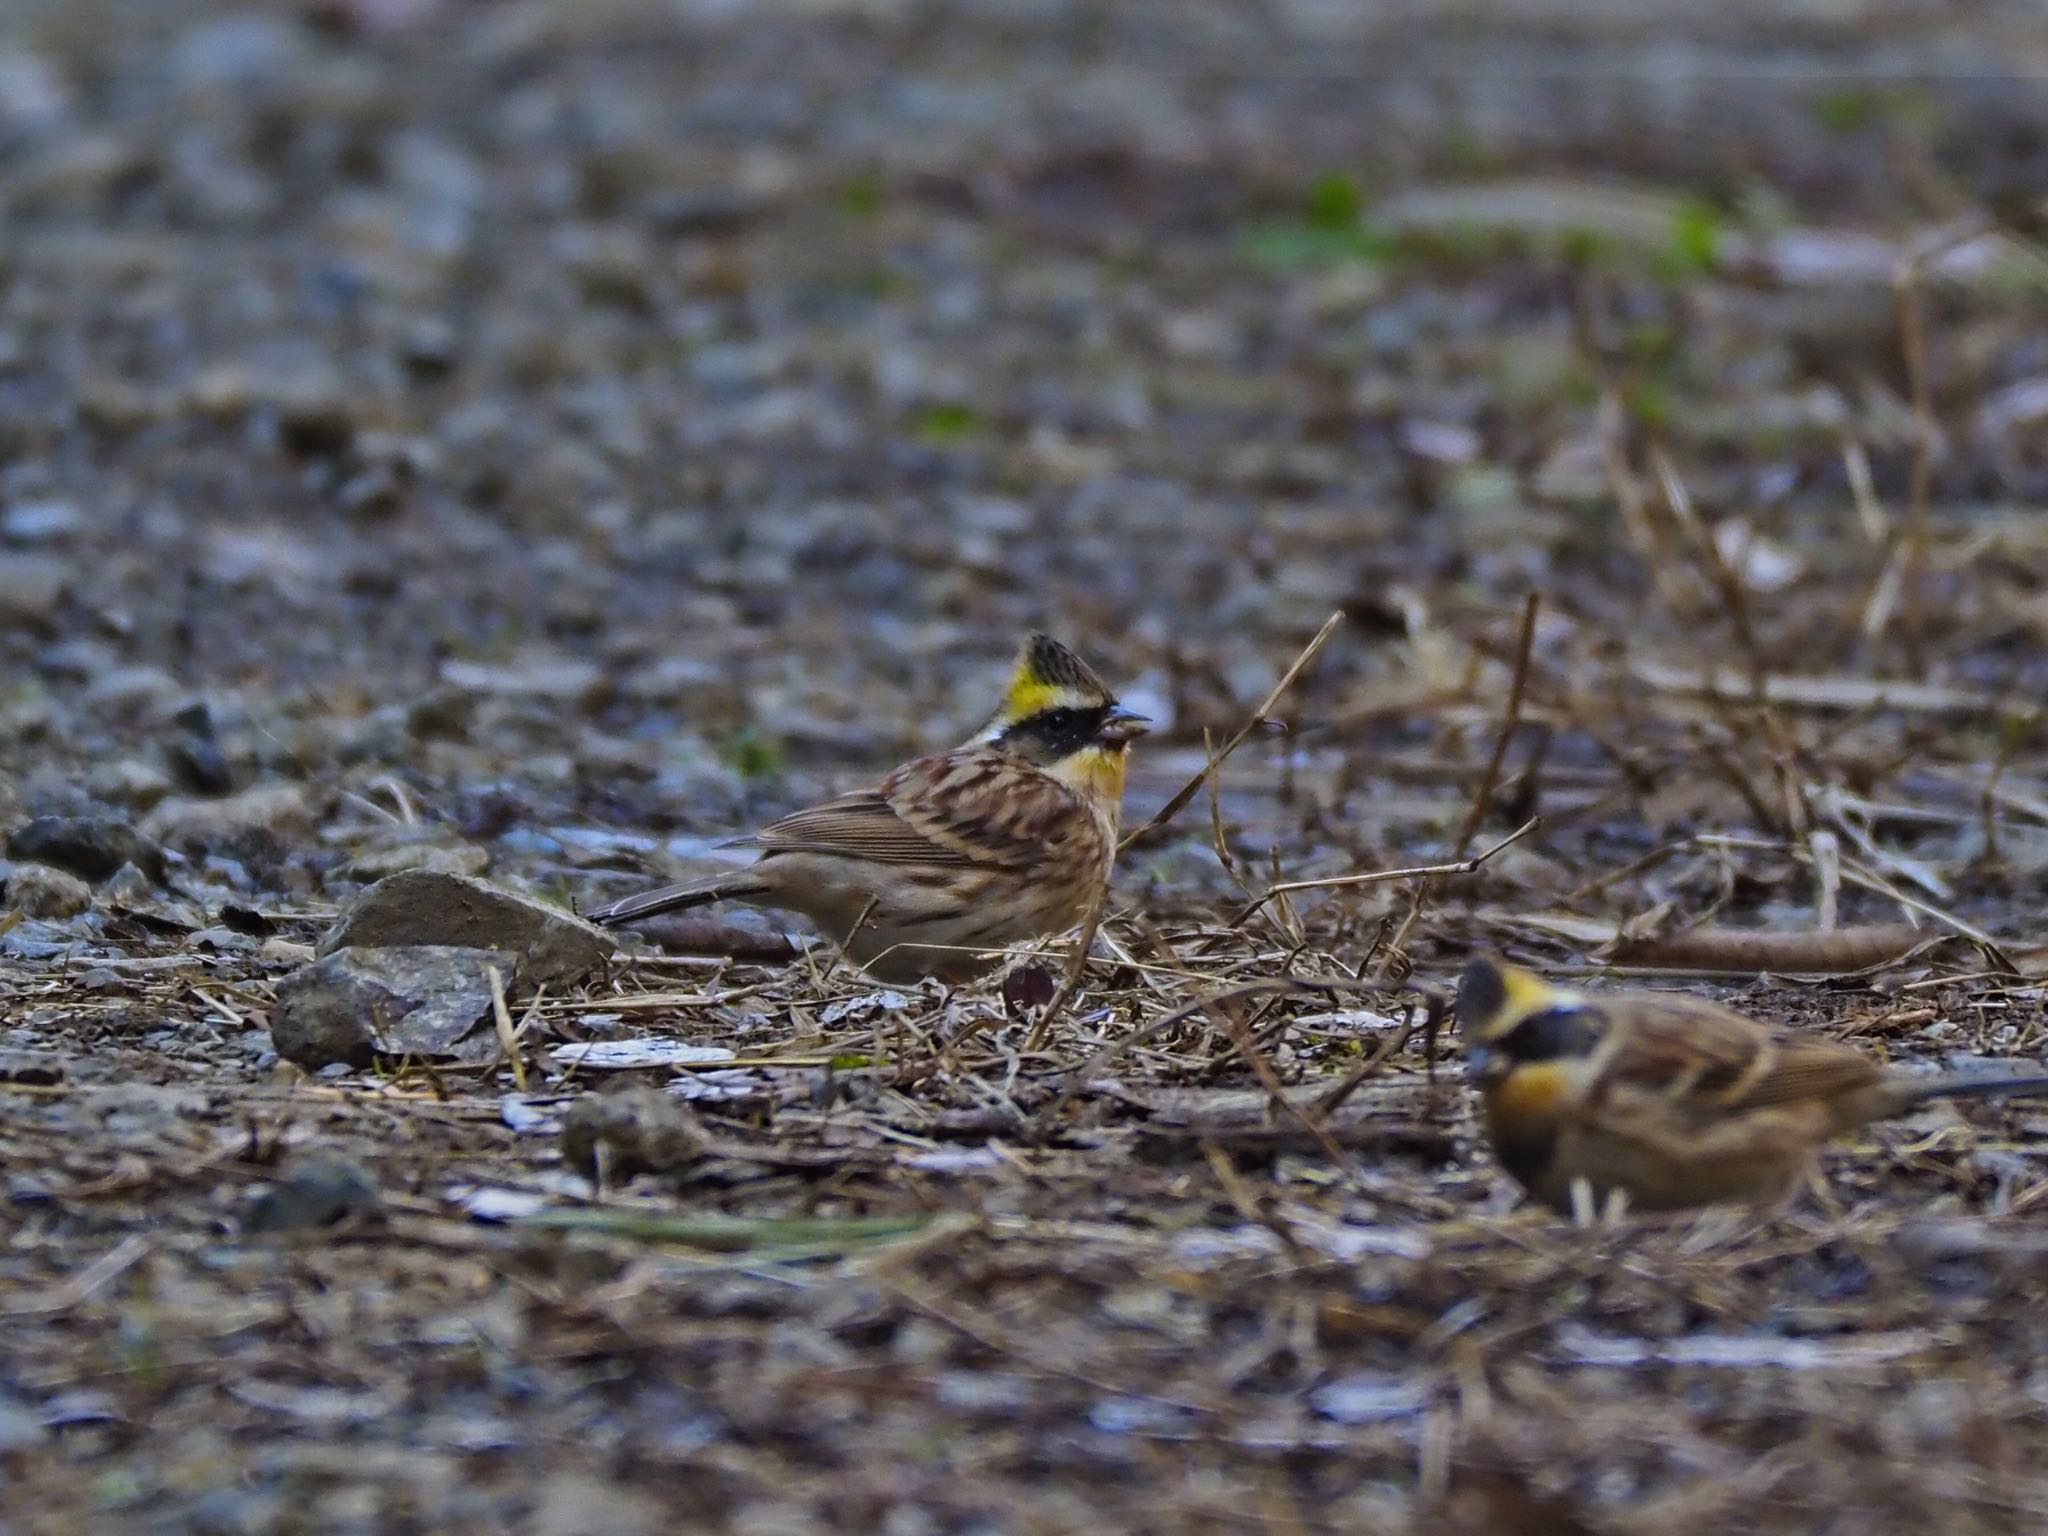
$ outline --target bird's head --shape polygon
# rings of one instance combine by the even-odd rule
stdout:
[[[1145,717],[1123,708],[1097,674],[1070,649],[1045,634],[1033,634],[1022,647],[1001,704],[980,739],[1036,765],[1092,797],[1114,804],[1121,798],[1126,748],[1149,728]]]
[[[1529,971],[1510,966],[1487,954],[1470,958],[1459,981],[1456,1005],[1457,1020],[1464,1035],[1467,1070],[1484,1080],[1489,1071],[1516,1063],[1583,1055],[1591,1049],[1604,1030],[1604,1018],[1580,993],[1551,985]]]

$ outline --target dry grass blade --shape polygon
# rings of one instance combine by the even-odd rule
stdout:
[[[529,1079],[521,1048],[520,1032],[511,1017],[506,997],[504,980],[496,966],[486,967],[491,994],[494,1025],[500,1046],[512,1071],[516,1090],[522,1094],[528,1091]]]
[[[1067,1075],[1067,1085],[1036,1118],[1034,1139],[1043,1140],[1057,1124],[1063,1112],[1097,1075],[1120,1057],[1161,1036],[1178,1025],[1217,1006],[1244,999],[1298,992],[1332,992],[1380,990],[1377,982],[1312,981],[1293,977],[1271,977],[1216,990],[1145,1024],[1106,1045]]]
[[[1462,859],[1489,811],[1504,759],[1520,720],[1526,689],[1537,619],[1540,607],[1540,594],[1532,591],[1525,600],[1516,643],[1515,658],[1508,699],[1480,785],[1454,844],[1454,858]]]
[[[1270,887],[1251,903],[1235,912],[1229,921],[1232,926],[1240,925],[1271,899],[1305,891],[1356,887],[1412,879],[1456,876],[1473,872],[1504,850],[1538,829],[1542,823],[1542,817],[1532,817],[1527,822],[1479,853],[1444,863],[1284,882]]]
[[[1128,848],[1177,816],[1209,780],[1219,766],[1247,739],[1268,721],[1274,708],[1320,651],[1343,620],[1342,612],[1332,613],[1317,633],[1298,655],[1244,725],[1145,823],[1125,836],[1119,846],[1120,851]]]
[[[1905,363],[1914,430],[1914,439],[1906,513],[1902,572],[1904,630],[1908,665],[1915,680],[1927,676],[1925,597],[1929,502],[1941,433],[1934,411],[1925,319],[1922,302],[1922,277],[1929,263],[1994,226],[1986,216],[1976,213],[1916,242],[1900,262],[1894,278],[1901,348]]]
[[[0,1309],[0,1317],[48,1317],[66,1312],[84,1303],[145,1257],[156,1244],[147,1233],[133,1233],[53,1290],[40,1297],[14,1303]]]
[[[1026,1053],[1034,1053],[1041,1049],[1054,1024],[1064,1011],[1078,989],[1090,951],[1104,916],[1109,897],[1106,884],[1091,908],[1087,919],[1073,941],[1059,989],[1034,1021],[1025,1046]]]
[[[1379,1073],[1391,1058],[1405,1048],[1417,1032],[1417,1027],[1411,1021],[1400,1030],[1388,1032],[1376,1045],[1373,1051],[1325,1094],[1314,1102],[1313,1113],[1318,1121],[1325,1121],[1368,1080]],[[1440,1027],[1445,1004],[1443,997],[1431,997],[1425,1030],[1429,1041],[1428,1066],[1433,1076],[1435,1064],[1435,1038]]]
[[[1205,1000],[1204,1012],[1225,1034],[1260,1084],[1269,1093],[1272,1110],[1294,1120],[1313,1138],[1333,1166],[1344,1167],[1349,1162],[1343,1151],[1319,1122],[1308,1115],[1287,1096],[1285,1086],[1244,1023],[1232,1009],[1229,1001]]]

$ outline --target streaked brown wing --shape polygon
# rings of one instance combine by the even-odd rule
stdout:
[[[907,763],[883,783],[882,792],[899,817],[938,847],[969,863],[1023,870],[1045,867],[1054,849],[1079,842],[1088,844],[1090,853],[1108,854],[1107,835],[1083,801],[1065,784],[1009,755],[977,745]]]
[[[1886,1072],[1877,1062],[1844,1044],[1822,1037],[1776,1036],[1777,1055],[1766,1073],[1740,1097],[1739,1106],[1745,1110],[1809,1100],[1833,1099],[1881,1081]]]
[[[833,853],[885,863],[1030,868],[1044,859],[1049,845],[1079,837],[1102,837],[1086,807],[1063,784],[1012,758],[976,746],[905,763],[878,786],[844,795],[792,814],[761,829],[750,841],[767,852],[793,850]]]
[[[1602,999],[1602,1006],[1629,1019],[1629,1028],[1605,1075],[1717,1115],[1836,1095],[1878,1079],[1883,1069],[1859,1052],[1831,1040],[1783,1033],[1711,1001],[1679,994],[1635,992]]]
[[[1708,1000],[1663,992],[1633,991],[1597,997],[1599,1010],[1621,1023],[1620,1040],[1604,1075],[1645,1090],[1678,1096],[1714,1098],[1728,1093],[1758,1071],[1770,1047],[1770,1032],[1759,1024]]]
[[[939,845],[900,815],[880,789],[870,787],[795,812],[762,828],[747,841],[766,852],[799,851],[836,854],[888,864],[967,864],[971,861],[955,850]]]

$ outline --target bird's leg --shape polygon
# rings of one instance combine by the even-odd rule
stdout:
[[[1625,1224],[1630,1202],[1627,1190],[1619,1187],[1609,1188],[1601,1207],[1600,1220],[1602,1226],[1609,1229],[1617,1229]]]
[[[1569,1188],[1572,1222],[1575,1228],[1588,1229],[1594,1224],[1596,1212],[1595,1197],[1591,1182],[1582,1176],[1573,1178]]]

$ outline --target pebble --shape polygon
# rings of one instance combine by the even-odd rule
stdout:
[[[127,822],[112,817],[53,817],[37,817],[10,832],[5,849],[10,859],[51,866],[92,882],[108,880],[128,864],[134,866],[159,883],[166,872],[162,848]]]
[[[61,500],[33,500],[16,503],[0,516],[0,535],[17,543],[28,544],[63,541],[87,528],[87,520],[74,503]]]
[[[160,803],[170,793],[173,786],[168,775],[154,764],[139,758],[124,758],[96,765],[87,775],[86,786],[96,799],[145,811]]]
[[[264,783],[225,798],[171,798],[160,803],[145,820],[144,829],[167,845],[198,850],[238,846],[254,834],[271,834],[286,842],[300,842],[312,834],[314,817],[310,796],[304,787],[293,783]]]
[[[70,563],[52,556],[37,554],[0,553],[0,627],[15,624],[45,626],[55,617],[71,582],[73,568]]]
[[[707,1134],[695,1113],[656,1088],[634,1088],[616,1092],[586,1094],[568,1109],[560,1135],[560,1147],[565,1164],[597,1182],[617,1183],[647,1172],[666,1172],[685,1168],[702,1158],[707,1150]]]
[[[42,864],[18,863],[13,866],[6,882],[5,892],[7,903],[29,918],[48,920],[61,920],[78,916],[91,908],[93,899],[91,886],[69,872]]]
[[[330,873],[329,879],[368,884],[399,873],[414,871],[475,877],[484,874],[492,860],[488,850],[471,843],[452,844],[412,843],[375,848],[359,853]]]
[[[354,1161],[334,1156],[316,1156],[299,1163],[282,1179],[260,1192],[250,1203],[242,1218],[245,1233],[281,1233],[334,1225],[347,1217],[374,1215],[382,1208],[378,1188],[373,1176]]]

